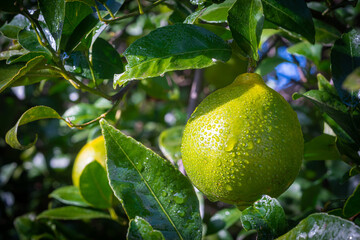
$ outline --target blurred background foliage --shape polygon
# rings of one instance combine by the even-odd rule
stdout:
[[[19,128],[22,142],[31,142],[35,129],[38,135],[37,145],[23,152],[10,148],[5,142],[5,135],[25,110],[37,105],[46,105],[69,117],[80,115],[85,119],[76,118],[79,123],[95,118],[107,109],[111,103],[88,93],[78,91],[66,82],[56,78],[50,81],[42,81],[37,84],[9,88],[0,95],[0,187],[0,239],[20,239],[15,227],[29,226],[28,232],[41,233],[38,239],[122,239],[126,234],[127,228],[110,220],[70,221],[40,220],[34,225],[28,223],[35,215],[47,209],[49,205],[62,205],[55,200],[50,200],[48,195],[54,190],[62,186],[71,185],[71,171],[73,162],[77,153],[86,142],[100,135],[99,124],[94,124],[82,130],[71,129],[57,120],[43,120],[34,122]],[[108,118],[116,127],[152,149],[156,152],[174,161],[180,158],[178,149],[172,149],[171,145],[177,146],[179,142],[179,131],[163,132],[169,128],[176,127],[181,130],[187,121],[189,94],[196,71],[201,75],[201,88],[199,92],[198,102],[211,92],[230,83],[237,75],[247,70],[248,64],[247,59],[234,54],[227,63],[220,63],[202,70],[189,70],[172,72],[164,76],[141,81],[129,91],[120,105]],[[323,120],[322,113],[309,101],[302,98],[295,101],[290,98],[294,92],[302,93],[312,89],[317,89],[317,73],[322,73],[325,77],[330,78],[330,49],[335,39],[317,32],[317,43],[312,45],[278,34],[274,35],[269,30],[269,37],[264,39],[261,46],[259,67],[255,70],[263,76],[268,85],[280,92],[291,104],[297,113],[302,127],[305,143],[323,134],[334,135],[331,129]],[[294,224],[299,220],[314,212],[327,211],[341,207],[360,181],[359,175],[348,179],[344,177],[351,168],[342,161],[346,156],[337,154],[334,139],[330,137],[327,149],[335,149],[331,159],[321,158],[304,161],[300,174],[294,183],[279,199],[289,220]],[[195,6],[179,1],[169,1],[168,5],[162,5],[153,9],[150,13],[110,24],[101,35],[121,53],[134,41],[158,27],[184,21],[185,17],[194,10]],[[253,239],[256,233],[242,231],[241,223],[237,223],[228,228],[207,237],[210,239]],[[334,13],[343,25],[360,26],[360,3],[355,8],[350,6],[337,9]],[[204,210],[204,221],[210,229],[214,229],[214,214],[231,206],[220,202],[214,203],[206,200],[201,206]],[[0,51],[8,50],[16,44],[13,40],[0,36]],[[138,7],[136,1],[125,1],[122,10],[127,13]],[[0,12],[0,25],[11,21],[14,15]],[[314,1],[308,5],[314,9],[323,9],[325,4],[320,1]],[[29,9],[37,9],[37,1],[29,0],[24,5]],[[112,83],[104,81],[103,87],[112,92]],[[335,29],[332,35],[339,38],[340,32]]]

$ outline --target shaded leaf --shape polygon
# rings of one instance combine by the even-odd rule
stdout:
[[[220,37],[209,31],[193,25],[183,24],[177,24],[156,29],[146,36],[139,39],[129,46],[124,55],[128,62],[125,73],[114,76],[114,86],[123,84],[130,80],[137,79],[143,79],[158,76],[170,71],[178,70],[204,68],[213,65],[216,60],[227,61],[231,55],[231,49]]]
[[[107,159],[106,161],[109,181],[115,195],[121,202],[129,218],[132,219],[139,215],[151,224],[153,228],[162,232],[167,239],[201,239],[201,221],[199,211],[199,202],[190,181],[171,165],[171,163],[163,159],[152,151],[133,139],[124,135],[119,131],[112,127],[103,119],[100,122],[105,140]]]
[[[48,55],[51,55],[51,53],[44,47],[39,44],[36,34],[34,31],[35,30],[28,30],[24,29],[18,32],[18,40],[22,47],[30,51],[44,52],[45,53]]]
[[[86,4],[91,7],[97,6],[96,5],[95,0],[66,0],[66,2],[80,2]]]
[[[342,86],[347,76],[353,72],[357,67],[360,67],[360,31],[355,29],[350,32],[342,35],[341,39],[337,40],[334,45],[331,52],[331,69],[333,77],[334,84],[339,95],[342,101],[346,104],[350,106],[354,106],[358,105],[360,101],[358,91],[351,91],[350,93],[343,89]]]
[[[145,90],[148,95],[156,99],[169,100],[175,100],[179,99],[180,92],[178,86],[174,83],[172,82],[170,86],[166,78],[167,77],[154,77],[156,78],[151,78],[145,79],[140,82],[140,87]]]
[[[129,224],[129,227],[127,235],[127,239],[130,240],[163,240],[165,239],[163,235],[160,231],[154,230],[150,224],[144,219],[140,217],[136,216],[135,219],[132,219]]]
[[[41,213],[37,216],[38,219],[45,218],[49,219],[66,220],[79,220],[90,219],[103,218],[110,219],[110,215],[103,212],[88,209],[79,207],[71,206],[67,206],[65,207],[56,208],[48,210],[47,210]]]
[[[161,151],[167,159],[174,163],[181,159],[181,143],[184,126],[176,126],[178,127],[174,127],[167,129],[160,134],[159,139],[159,146]]]
[[[304,160],[308,161],[317,160],[340,160],[341,158],[340,154],[336,146],[336,137],[329,135],[325,134],[323,134],[305,143],[304,148]]]
[[[230,9],[228,13],[228,20],[229,26],[235,41],[242,50],[248,55],[257,60],[259,59],[258,50],[261,35],[263,27],[264,19],[263,9],[262,5],[261,0],[237,0]]]
[[[0,65],[0,93],[12,85],[23,76],[32,69],[43,62],[44,58],[43,56],[39,56],[32,59],[24,65],[25,64],[6,65],[8,64],[2,63]]]
[[[227,0],[222,3],[218,4],[213,4],[210,6],[201,14],[200,19],[206,22],[213,23],[222,23],[227,21],[228,13],[229,10],[236,1],[237,0]]]
[[[285,0],[262,0],[265,18],[268,21],[283,29],[290,31],[292,33],[298,34],[305,38],[311,43],[315,43],[315,30],[314,25],[310,11],[307,6],[304,0],[295,0],[291,1]]]
[[[38,106],[31,108],[24,112],[15,125],[15,126],[8,131],[5,138],[6,142],[13,148],[21,150],[24,150],[29,148],[35,144],[37,140],[37,135],[35,136],[35,140],[31,143],[27,145],[23,145],[18,141],[17,136],[18,127],[22,126],[23,125],[37,120],[51,118],[62,119],[58,113],[53,109],[49,107],[45,106]]]
[[[221,26],[214,25],[210,24],[195,24],[195,25],[206,29],[212,32],[220,37],[224,40],[226,41],[231,39],[233,38],[230,30]]]
[[[356,239],[360,238],[360,227],[356,226],[353,222],[348,221],[339,217],[330,215],[323,213],[317,213],[311,215],[304,219],[294,228],[290,231],[284,235],[278,238],[278,240],[297,239],[300,237],[304,239]]]
[[[50,1],[46,0],[39,0],[38,3],[48,28],[56,43],[56,47],[55,50],[58,50],[60,43],[64,21],[65,15],[65,0],[54,0]]]
[[[66,59],[65,64],[65,69],[68,71],[81,76],[88,79],[92,79],[89,63],[84,53],[79,51],[75,51],[77,52],[72,52],[70,56]]]
[[[343,213],[345,217],[352,217],[359,213],[360,213],[360,185],[358,185],[354,191],[348,198],[345,203],[343,209]]]
[[[112,79],[114,76],[114,74],[119,74],[123,72],[124,68],[121,58],[119,54],[105,39],[97,38],[92,47],[91,61],[93,66],[94,74],[96,79]]]
[[[30,25],[30,23],[28,19],[22,15],[21,14],[17,14],[9,23],[4,24],[0,29],[0,30],[4,36],[5,36],[12,39],[17,39],[17,38],[19,31],[25,28]]]
[[[360,67],[357,67],[352,73],[347,76],[343,84],[343,87],[348,90],[351,91],[359,91],[360,87]]]
[[[79,185],[80,192],[83,199],[92,205],[98,208],[102,208],[106,209],[111,207],[112,199],[112,191],[109,185],[108,180],[105,169],[97,161],[93,161],[86,166],[82,172],[80,176]]]
[[[64,186],[66,187],[62,187],[55,190],[48,196],[52,198],[53,198],[65,204],[79,206],[85,207],[89,206],[89,204],[85,202],[83,198],[81,196],[79,189],[75,186]]]
[[[237,222],[240,221],[241,211],[237,208],[231,208],[227,209],[223,209],[219,211],[211,217],[209,222],[207,225],[207,233],[205,234],[209,235],[213,234],[221,230],[227,229]]]
[[[333,26],[326,23],[317,19],[313,18],[315,28],[316,32],[315,37],[315,42],[325,44],[333,43],[336,40],[341,37],[341,33],[334,27]]]
[[[281,234],[285,231],[287,227],[287,223],[285,217],[285,213],[279,202],[274,198],[272,198],[264,194],[261,199],[253,203],[253,205],[242,211],[240,219],[245,230],[249,230],[254,229],[258,231],[258,239],[266,239],[270,237],[275,237]]]

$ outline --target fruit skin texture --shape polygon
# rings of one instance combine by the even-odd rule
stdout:
[[[76,158],[73,166],[72,175],[73,184],[78,187],[79,187],[79,182],[82,171],[84,170],[87,165],[93,161],[97,161],[100,164],[105,168],[105,161],[106,157],[105,148],[105,144],[103,136],[101,136],[85,144],[79,152]]]
[[[282,96],[265,84],[260,75],[252,73],[246,73],[237,77],[233,83],[224,88],[218,90],[211,94],[202,101],[189,119],[184,131],[181,148],[184,167],[191,181],[201,191],[212,201],[221,201],[240,206],[247,206],[265,194],[276,198],[290,186],[298,174],[302,161],[304,144],[301,128],[295,112]]]

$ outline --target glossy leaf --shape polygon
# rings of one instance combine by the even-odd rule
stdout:
[[[360,67],[357,67],[352,73],[347,76],[343,84],[343,86],[344,88],[349,90],[350,91],[356,91],[360,90]]]
[[[18,57],[29,52],[30,51],[24,50],[26,49],[21,49],[19,50],[11,50],[0,52],[0,61],[2,60],[6,60],[10,58],[11,57]]]
[[[43,56],[39,56],[32,59],[24,65],[25,64],[6,65],[8,64],[1,63],[0,66],[0,93],[6,89],[6,88],[11,86],[18,80],[35,67],[43,62],[44,58]]]
[[[61,49],[65,49],[66,44],[69,40],[69,38],[73,33],[75,29],[81,22],[81,21],[89,15],[93,13],[93,10],[87,5],[81,2],[76,2],[78,1],[72,2],[66,1],[65,10],[65,15],[60,46]]]
[[[92,52],[91,57],[94,73],[96,79],[112,79],[114,76],[114,74],[119,74],[124,71],[124,67],[121,58],[119,54],[114,47],[109,44],[105,39],[97,38],[92,47]]]
[[[259,74],[262,76],[264,76],[274,71],[275,71],[275,67],[284,62],[288,62],[284,59],[279,57],[274,57],[270,58],[267,58],[263,59],[254,72]]]
[[[221,26],[209,24],[195,24],[195,25],[206,29],[212,32],[220,37],[224,40],[226,41],[231,39],[233,38],[230,30]]]
[[[50,1],[46,0],[39,0],[38,3],[48,28],[56,43],[56,50],[59,48],[62,31],[64,23],[65,13],[65,0],[54,0]]]
[[[237,208],[231,208],[227,209],[223,209],[219,211],[211,217],[209,222],[207,225],[207,235],[210,235],[222,230],[227,229],[237,222],[240,221],[241,211]]]
[[[52,59],[51,58],[51,56],[44,52],[40,52],[32,51],[33,52],[28,52],[20,56],[11,56],[7,61],[8,64],[11,64],[19,62],[27,62],[35,58],[35,57],[42,56],[48,60]]]
[[[170,71],[178,70],[204,68],[213,65],[216,60],[220,60],[225,62],[231,57],[231,49],[220,37],[209,31],[193,25],[183,24],[177,24],[156,29],[146,36],[139,39],[129,46],[124,55],[128,62],[125,73],[114,76],[114,86],[123,84],[130,80],[137,79],[143,79],[158,76]]]
[[[355,30],[355,29],[350,32],[342,35],[341,39],[337,40],[334,45],[331,52],[331,69],[333,77],[334,84],[337,90],[342,101],[346,104],[350,106],[355,106],[359,104],[360,100],[359,91],[351,91],[350,93],[343,89],[342,86],[347,76],[353,72],[357,67],[360,67],[360,30]]]
[[[18,141],[17,136],[18,127],[19,127],[25,124],[38,120],[50,118],[62,119],[58,113],[53,109],[49,107],[45,106],[38,106],[31,108],[24,112],[15,125],[15,126],[8,131],[5,138],[6,142],[13,148],[21,150],[25,150],[29,148],[35,144],[37,140],[37,135],[35,136],[35,140],[31,143],[27,145],[23,145]]]
[[[336,40],[341,37],[341,33],[335,27],[317,19],[313,18],[316,33],[315,36],[315,42],[325,44],[333,43]]]
[[[304,148],[304,160],[308,161],[317,160],[340,160],[341,158],[340,154],[336,146],[336,137],[330,135],[324,134],[315,138],[310,141],[305,143]]]
[[[264,239],[268,238],[272,236],[275,237],[281,234],[285,231],[287,227],[287,223],[285,217],[285,213],[279,202],[274,198],[272,198],[264,194],[261,199],[253,203],[253,206],[248,207],[247,209],[243,210],[240,218],[243,226],[245,230],[249,230],[254,229],[258,231],[258,239]]]
[[[307,59],[313,62],[318,66],[319,66],[321,59],[322,49],[322,45],[320,44],[311,44],[308,42],[300,42],[288,48],[287,51],[291,54],[296,54],[305,56]]]
[[[92,79],[89,63],[84,53],[79,51],[75,51],[77,52],[72,52],[65,62],[65,69],[68,71],[81,76],[88,79]]]
[[[354,216],[359,213],[360,213],[360,184],[359,184],[354,191],[348,198],[345,203],[343,208],[343,212],[344,216],[349,218]]]
[[[356,116],[351,117],[348,111],[347,107],[343,104],[332,94],[324,91],[315,90],[311,90],[303,94],[295,93],[292,98],[295,100],[301,97],[305,97],[315,104],[320,110],[326,113],[348,134],[352,137],[354,141],[360,143],[360,139],[356,129],[356,125],[353,125],[360,121],[360,118]]]
[[[355,225],[354,223],[341,218],[336,216],[328,215],[324,213],[315,213],[302,220],[296,227],[284,235],[278,238],[278,240],[288,240],[297,239],[300,237],[304,239],[356,239],[360,238],[360,227]]]
[[[230,9],[228,13],[228,20],[229,26],[235,41],[242,50],[249,56],[257,60],[259,59],[258,50],[261,35],[263,27],[264,19],[264,15],[261,0],[237,0]]]
[[[25,28],[30,25],[30,23],[28,19],[22,15],[21,14],[17,14],[9,23],[4,24],[0,29],[0,30],[4,36],[5,36],[12,39],[17,39],[17,38],[19,31]]]
[[[64,113],[62,117],[69,120],[70,121],[75,124],[82,124],[87,122],[97,117],[102,114],[102,110],[95,107],[94,105],[85,103],[79,103],[67,109],[65,113]]]
[[[165,239],[163,235],[160,231],[154,230],[150,224],[144,219],[140,217],[136,216],[135,218],[130,221],[129,226],[127,237],[128,240],[165,240]]]
[[[55,190],[48,196],[52,198],[53,198],[65,204],[69,205],[73,205],[78,206],[85,207],[89,206],[89,204],[85,202],[83,198],[81,196],[79,189],[75,186],[64,186],[66,187],[62,187]]]
[[[86,4],[91,7],[97,6],[96,5],[95,0],[66,0],[66,2],[80,2]]]
[[[28,30],[22,29],[24,30],[19,31],[18,36],[18,40],[22,47],[30,51],[44,52],[45,53],[48,55],[52,55],[51,54],[45,47],[41,46],[34,31],[32,30]]]
[[[171,239],[201,239],[201,221],[199,211],[199,202],[190,181],[171,165],[171,163],[163,159],[152,151],[133,139],[125,135],[111,126],[103,119],[100,123],[105,140],[107,159],[106,161],[109,181],[115,195],[121,202],[130,220],[138,216],[140,216],[150,223],[154,229],[161,231],[166,238]]]
[[[201,15],[205,10],[204,6],[200,6],[197,10],[188,16],[186,18],[183,22],[183,23],[188,24],[194,24]],[[174,12],[176,11],[175,9]]]
[[[307,6],[304,0],[294,0],[290,1],[286,0],[262,0],[263,7],[264,11],[265,19],[275,25],[292,33],[298,34],[309,41],[311,43],[315,43],[315,30],[314,25],[310,11]]]
[[[237,0],[227,0],[222,3],[218,4],[213,4],[210,6],[201,14],[200,19],[206,22],[213,23],[222,23],[227,21],[228,13],[229,10],[236,1]]]
[[[178,127],[174,127],[167,129],[160,134],[159,139],[159,146],[161,151],[167,159],[174,163],[181,159],[181,143],[184,126],[176,126]]]
[[[108,180],[105,169],[97,161],[93,161],[85,167],[81,174],[79,182],[79,187],[81,195],[85,201],[98,208],[102,208],[106,209],[111,207],[112,199],[112,191],[109,185]]]
[[[92,219],[101,218],[110,219],[110,215],[103,212],[88,209],[79,207],[71,206],[67,206],[63,207],[57,208],[47,210],[41,213],[36,217],[39,219],[44,218],[48,219],[65,220],[79,220]]]

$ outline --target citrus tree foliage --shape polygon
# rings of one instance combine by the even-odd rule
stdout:
[[[136,1],[112,0],[2,0],[0,6],[0,97],[1,101],[0,136],[0,197],[1,235],[5,239],[253,239],[256,235],[260,239],[294,239],[298,237],[306,239],[358,239],[360,235],[360,180],[360,5],[357,0],[192,0],[188,1],[168,0],[140,0]],[[304,136],[304,160],[298,177],[288,190],[277,199],[265,195],[244,209],[219,202],[211,202],[193,186],[183,170],[180,146],[184,127],[188,118],[202,98],[216,89],[230,84],[237,75],[245,72],[255,72],[261,75],[269,86],[281,93],[297,113]],[[71,184],[71,169],[75,157],[82,146],[102,134],[105,140],[106,165],[93,161],[81,172],[79,187]]]

